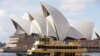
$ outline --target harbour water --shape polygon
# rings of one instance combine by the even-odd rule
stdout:
[[[0,53],[0,56],[18,56],[14,53]]]
[[[83,53],[82,56],[100,56],[100,53],[96,52],[98,53]],[[0,53],[0,56],[17,56],[16,53]],[[25,54],[25,56],[26,56],[26,55]]]

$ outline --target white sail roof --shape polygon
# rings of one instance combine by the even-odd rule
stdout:
[[[56,31],[53,19],[51,15],[50,15],[46,17],[46,19],[50,24],[55,32],[56,32]]]
[[[100,32],[95,30],[95,34],[97,39],[100,39]]]
[[[29,12],[28,14],[28,18],[31,24],[31,29],[30,27],[31,33],[40,34],[41,34],[41,30],[39,25],[33,17],[32,14],[31,16]]]
[[[14,26],[16,29],[15,35],[18,34],[25,33],[23,29],[15,22],[12,20],[11,21],[13,22]]]
[[[62,40],[67,36],[67,33],[69,29],[69,24],[67,20],[58,10],[51,6],[45,3],[46,2],[41,2],[42,4],[43,11],[45,15],[44,14],[45,17],[51,15],[53,17],[50,19],[53,19],[53,24],[55,25],[57,32],[55,32],[59,34],[58,35],[61,41]]]
[[[57,36],[53,22],[53,21],[51,16],[47,16],[49,17],[46,17],[47,27],[47,32],[48,36],[50,36],[57,37]]]
[[[43,15],[38,14],[34,12],[33,14],[30,10],[29,14],[33,17],[35,22],[37,22],[38,26],[40,30],[39,33],[40,31],[42,35],[47,35],[46,26],[46,21],[44,17],[43,16]]]
[[[94,27],[94,23],[89,21],[83,21],[81,22],[76,25],[74,25],[75,29],[77,29],[86,39],[91,40]]]
[[[19,25],[28,35],[31,35],[31,25],[30,21],[17,17],[13,16],[15,17],[10,18]]]
[[[38,23],[34,20],[31,22],[31,33],[41,34],[41,29]]]
[[[76,39],[85,38],[83,36],[78,30],[71,26],[67,34],[67,37],[70,37]]]
[[[18,32],[18,33],[22,31],[23,31],[29,35],[31,35],[31,33],[41,34],[44,35],[56,37],[59,37],[59,40],[63,40],[67,37],[71,37],[76,39],[85,38],[89,40],[91,40],[94,26],[94,23],[92,22],[85,21],[84,23],[84,21],[79,23],[79,24],[73,26],[73,27],[69,25],[68,21],[67,20],[58,10],[44,2],[40,2],[42,3],[42,5],[44,16],[40,14],[29,12],[28,16],[29,14],[29,20],[20,18],[18,17],[12,17],[12,21],[14,21],[13,23],[15,22],[17,24],[18,30],[17,28]]]

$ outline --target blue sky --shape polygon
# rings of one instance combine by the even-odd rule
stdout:
[[[99,31],[100,29],[100,21],[99,23],[100,19],[100,0],[43,0],[45,1],[53,6],[62,12],[67,19],[71,25],[73,25],[77,23],[78,23],[78,22],[83,20],[84,21],[91,21],[95,23],[95,29]],[[10,22],[10,17],[14,15],[17,16],[21,17],[26,13],[31,10],[32,11],[34,11],[38,13],[41,13],[42,10],[41,9],[40,0],[0,0],[0,41],[4,42],[8,40],[9,38],[9,36],[13,35],[15,31],[15,30],[11,21]]]

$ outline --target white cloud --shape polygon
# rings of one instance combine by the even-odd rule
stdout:
[[[29,18],[28,13],[24,13],[26,14],[22,15],[23,20],[24,19],[28,19]]]
[[[0,10],[0,17],[2,17],[6,15],[5,11],[4,10]]]
[[[16,17],[22,17],[21,18],[23,19],[28,19],[29,18],[28,13],[25,13],[21,16],[22,15]],[[17,16],[15,14],[14,16],[13,14],[8,17],[10,18],[15,17]]]
[[[5,32],[3,28],[0,28],[0,35],[4,34],[4,32]]]
[[[68,13],[75,14],[79,14],[85,9],[87,4],[94,2],[94,0],[60,0],[60,1],[62,5],[61,7],[60,7],[62,11],[68,11]]]

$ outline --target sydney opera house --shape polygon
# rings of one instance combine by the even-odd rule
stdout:
[[[28,14],[29,18],[27,19],[25,19],[17,17],[12,17],[11,20],[15,27],[16,31],[13,36],[10,37],[10,40],[5,47],[4,49],[3,47],[3,52],[9,52],[22,53],[23,55],[36,56],[97,56],[95,55],[100,56],[100,37],[98,33],[96,31],[95,33],[97,37],[97,39],[92,40],[94,28],[94,23],[89,21],[86,21],[78,23],[77,25],[71,26],[67,20],[62,13],[52,6],[48,4],[45,2],[41,2],[41,5],[43,13],[39,14],[41,13],[37,13],[31,12],[29,10]]]

